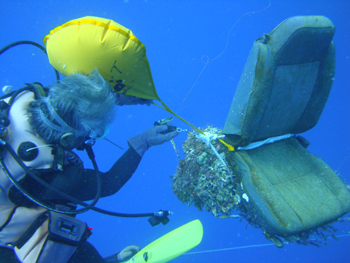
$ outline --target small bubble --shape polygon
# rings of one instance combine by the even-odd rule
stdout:
[[[6,85],[2,87],[2,90],[4,94],[6,94],[10,92],[12,88],[12,86],[10,85]]]

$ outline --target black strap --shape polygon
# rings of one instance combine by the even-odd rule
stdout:
[[[39,227],[49,218],[47,210],[38,217],[28,229],[15,243],[11,244],[13,248],[15,246],[20,249],[24,244],[28,242],[28,241],[34,234]]]
[[[0,227],[0,232],[8,225],[16,211],[18,207],[17,205],[16,207],[14,207],[5,223]]]

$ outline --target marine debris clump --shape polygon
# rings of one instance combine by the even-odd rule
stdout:
[[[265,237],[272,242],[279,248],[283,247],[285,243],[295,243],[305,245],[310,245],[319,246],[329,243],[326,241],[330,238],[337,239],[335,235],[337,229],[328,224],[312,229],[307,229],[293,235],[277,234],[268,233],[270,228],[266,223],[266,219],[262,217],[256,208],[256,204],[252,205],[254,201],[250,199],[242,181],[242,172],[235,161],[234,157],[236,153],[229,152],[226,146],[216,139],[211,139],[209,144],[207,138],[222,138],[223,132],[221,129],[210,126],[208,126],[201,130],[208,136],[203,136],[194,131],[189,131],[187,139],[183,144],[183,150],[186,155],[180,162],[177,168],[175,175],[171,176],[172,182],[172,189],[177,198],[188,206],[195,206],[201,211],[206,210],[218,218],[238,217],[246,220],[249,224],[255,228],[260,228]]]
[[[183,151],[187,154],[185,158],[180,161],[175,175],[171,177],[173,182],[172,188],[174,193],[181,201],[189,206],[193,205],[201,211],[206,210],[215,216],[220,218],[233,216],[232,214],[234,210],[239,208],[241,202],[241,198],[236,191],[238,182],[237,178],[232,172],[228,166],[223,164],[210,147],[197,138],[195,132],[189,131],[187,140],[183,144]],[[214,139],[211,143],[224,161],[226,160],[226,148],[222,143]],[[208,126],[202,132],[213,134],[222,135],[222,130],[214,127]]]

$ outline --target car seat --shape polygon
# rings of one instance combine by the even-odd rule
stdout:
[[[236,90],[224,128],[225,140],[240,150],[230,153],[227,159],[234,172],[241,180],[240,190],[243,204],[252,224],[263,229],[268,236],[287,237],[320,227],[336,220],[350,211],[350,192],[337,175],[323,160],[312,154],[305,148],[309,145],[306,140],[296,135],[308,131],[316,125],[326,104],[331,88],[335,71],[335,47],[332,41],[336,29],[328,18],[321,16],[296,16],[283,21],[269,34],[265,34],[254,42]],[[272,138],[274,143],[265,144],[259,143]],[[263,144],[251,150],[253,144]]]

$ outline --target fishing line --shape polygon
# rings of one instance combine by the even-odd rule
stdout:
[[[337,173],[339,173],[340,168],[341,168],[346,160],[350,158],[350,156],[346,156],[348,157],[344,158],[339,166],[335,171]]]
[[[203,68],[197,77],[194,83],[189,91],[183,100],[181,105],[177,112],[178,113],[179,113],[186,99],[191,92],[195,86],[198,80],[206,68],[208,64],[214,61],[220,57],[226,52],[229,42],[229,38],[230,34],[233,29],[238,23],[241,19],[247,15],[252,14],[256,14],[264,11],[268,9],[271,5],[271,0],[269,0],[269,2],[268,6],[258,11],[252,11],[245,13],[240,17],[238,19],[233,25],[229,31],[227,35],[227,38],[226,45],[222,52],[217,56],[211,60],[208,59],[210,58],[206,55],[202,56],[201,60],[204,64]]]
[[[274,244],[272,243],[268,243],[264,244],[260,244],[243,246],[226,248],[217,249],[209,250],[197,251],[184,253],[183,255],[187,255],[202,254],[206,253],[219,252],[232,250],[245,249],[263,247],[270,246],[274,246]],[[348,237],[350,236],[350,234],[346,234],[342,235],[336,236],[337,238]]]
[[[218,249],[208,250],[192,252],[185,253],[184,255],[201,254],[205,253],[218,252],[226,251],[231,250],[243,249],[252,248],[261,247],[270,246],[274,246],[274,244],[272,243],[267,243],[269,244],[264,244],[250,245],[246,246],[234,247]]]

